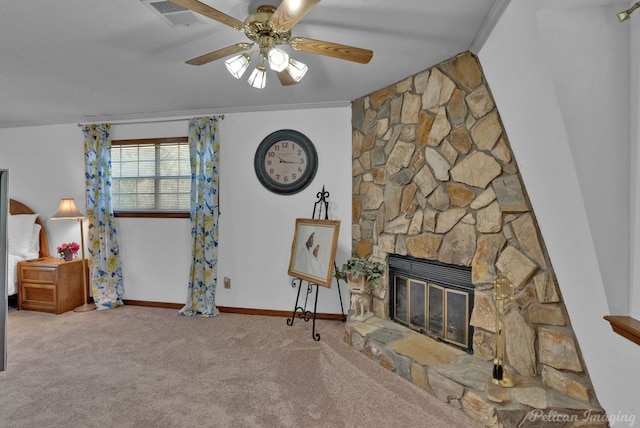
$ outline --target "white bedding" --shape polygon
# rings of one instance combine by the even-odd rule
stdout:
[[[17,262],[24,260],[38,258],[39,252],[35,252],[33,253],[27,253],[23,255],[19,255],[9,254],[8,257],[8,294],[9,296],[13,295],[17,293],[17,283],[18,279],[17,270]]]
[[[15,215],[9,214],[7,224],[8,248],[8,273],[7,277],[8,289],[8,295],[13,295],[17,293],[17,263],[22,260],[39,258],[39,234],[41,226],[35,223],[38,214],[23,214]]]

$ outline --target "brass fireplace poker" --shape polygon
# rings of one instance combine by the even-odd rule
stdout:
[[[507,277],[505,273],[500,274],[502,275],[494,277],[494,295],[496,306],[496,337],[495,354],[492,379],[492,382],[503,387],[512,387],[517,384],[509,375],[506,371],[504,366],[506,342],[504,328],[505,328],[504,317],[510,303],[514,303],[514,298],[515,292],[513,283]]]

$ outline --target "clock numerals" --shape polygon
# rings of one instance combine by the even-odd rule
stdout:
[[[307,161],[306,154],[299,145],[292,141],[282,140],[273,144],[268,148],[265,158],[265,165],[268,175],[276,182],[282,184],[289,184],[298,180],[302,175]]]

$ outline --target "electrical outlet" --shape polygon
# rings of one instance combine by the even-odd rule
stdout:
[[[224,277],[224,288],[226,289],[230,289],[231,287],[231,281],[229,277]]]

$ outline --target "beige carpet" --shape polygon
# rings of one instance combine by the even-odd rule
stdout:
[[[456,410],[378,365],[343,342],[344,325],[337,321],[316,321],[321,340],[316,342],[311,339],[311,324],[298,319],[289,328],[285,318],[228,314],[224,313],[214,318],[178,317],[175,310],[127,306],[109,311],[54,315],[35,312],[10,310],[8,318],[8,369],[0,374],[0,427],[247,427],[423,427],[476,426],[463,412]]]

